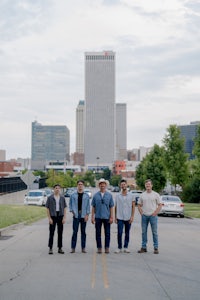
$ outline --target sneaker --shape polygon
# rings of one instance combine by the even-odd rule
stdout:
[[[124,253],[130,253],[130,250],[128,248],[124,248]]]
[[[138,250],[138,253],[146,253],[147,251],[147,249],[145,248],[140,248],[142,249]]]
[[[49,252],[49,254],[53,254],[53,251],[50,247]]]
[[[115,250],[115,254],[116,253],[118,254],[122,252],[122,249],[119,249],[119,248]]]
[[[157,248],[154,249],[154,254],[159,254],[159,252]]]
[[[82,250],[82,253],[87,253],[84,247]]]
[[[61,247],[59,250],[58,248],[58,253],[63,254],[65,253],[62,249]]]
[[[72,248],[70,253],[75,253],[75,249],[73,248]]]

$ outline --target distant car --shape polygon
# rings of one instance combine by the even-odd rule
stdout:
[[[25,194],[24,204],[27,205],[31,205],[44,206],[46,203],[47,199],[47,195],[45,191],[46,190],[41,190],[37,189],[39,190],[30,190],[26,196]]]
[[[163,195],[161,196],[162,204],[162,208],[160,212],[159,211],[159,215],[173,215],[180,216],[182,219],[184,216],[184,204],[181,199],[177,196],[169,195]]]
[[[112,192],[119,192],[120,190],[121,189],[117,186],[115,186],[112,188]]]
[[[67,189],[64,195],[66,197],[70,197],[72,193],[73,194],[77,189],[74,187],[70,187],[72,188],[67,188]]]
[[[89,188],[85,188],[84,191],[85,192],[88,194],[90,199],[92,198],[92,193],[90,189]]]
[[[47,188],[44,189],[44,190],[46,193],[47,197],[49,197],[53,192],[51,189]]]
[[[142,193],[142,191],[138,190],[130,190],[130,191],[134,196],[136,206],[138,203],[139,198]]]

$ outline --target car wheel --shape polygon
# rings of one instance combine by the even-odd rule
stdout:
[[[180,215],[180,218],[184,218],[184,215]]]

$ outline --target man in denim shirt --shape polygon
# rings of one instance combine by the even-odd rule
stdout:
[[[105,253],[109,254],[110,236],[110,226],[113,222],[113,211],[114,203],[113,199],[112,194],[107,191],[106,190],[107,183],[105,179],[103,178],[102,177],[99,181],[99,186],[100,190],[93,196],[92,203],[92,212],[91,221],[94,225],[95,223],[96,235],[96,240],[98,252],[96,253],[102,253],[101,231],[102,224],[104,225],[105,241]]]
[[[84,192],[84,181],[82,180],[78,180],[77,183],[77,192],[75,192],[70,196],[69,207],[71,213],[72,211],[73,217],[73,232],[71,242],[71,253],[75,253],[75,249],[76,247],[79,224],[80,222],[81,230],[81,241],[82,253],[86,253],[86,248],[85,250],[86,244],[86,226],[88,219],[88,218],[90,211],[90,201],[89,196],[88,194]]]

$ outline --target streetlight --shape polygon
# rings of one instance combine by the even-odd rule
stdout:
[[[98,174],[99,166],[99,159],[101,158],[97,157],[96,156],[97,164],[97,169],[96,173]]]

